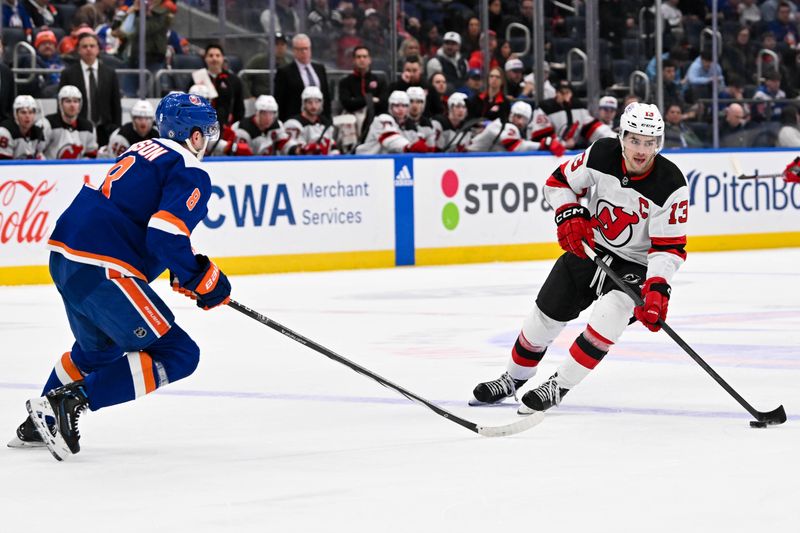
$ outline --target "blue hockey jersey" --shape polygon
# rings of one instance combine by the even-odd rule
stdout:
[[[174,141],[161,138],[138,142],[119,156],[99,188],[84,186],[70,205],[59,218],[48,242],[48,248],[76,262],[91,264],[119,271],[124,275],[152,281],[168,267],[182,280],[190,279],[200,273],[189,241],[191,232],[206,215],[211,186],[210,179],[201,162],[184,147]]]

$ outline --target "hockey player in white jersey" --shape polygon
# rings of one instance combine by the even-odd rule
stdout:
[[[389,113],[380,114],[373,119],[364,142],[356,148],[356,154],[401,153],[405,152],[426,153],[430,150],[424,138],[412,143],[403,135],[399,124],[404,124],[408,119],[408,112],[410,103],[408,95],[405,91],[396,90],[391,93],[387,101]]]
[[[549,137],[541,141],[530,141],[527,137],[528,128],[534,112],[528,102],[516,101],[511,107],[509,115],[509,122],[504,123],[500,118],[496,119],[487,125],[482,132],[473,137],[467,149],[472,152],[519,152],[545,150],[553,150],[559,143],[555,137]]]
[[[299,144],[298,153],[310,155],[332,155],[341,154],[335,140],[337,133],[330,119],[323,114],[324,104],[322,91],[316,86],[310,86],[305,88],[301,94],[301,113],[289,119],[285,124],[285,128],[290,137]]]
[[[76,159],[86,157],[96,157],[98,147],[94,125],[89,120],[79,116],[82,104],[82,96],[80,91],[76,86],[66,85],[59,90],[57,97],[58,109],[56,113],[46,116],[42,122],[46,144],[44,154],[47,159]]]
[[[282,122],[278,118],[278,103],[272,95],[261,95],[255,101],[255,114],[233,125],[233,129],[239,142],[247,142],[253,154],[262,156],[271,155],[285,155],[294,154],[299,146],[296,140],[292,139],[286,131]]]
[[[36,125],[37,103],[31,95],[18,95],[13,102],[13,116],[0,123],[0,159],[43,159],[43,152],[45,144],[44,132],[41,126]]]
[[[408,119],[405,123],[400,125],[404,136],[413,144],[420,139],[424,139],[428,152],[436,152],[436,134],[431,120],[424,116],[426,101],[426,94],[423,88],[416,86],[411,86],[406,91],[409,98],[409,108]]]
[[[447,100],[447,114],[435,116],[432,120],[436,138],[436,150],[442,152],[465,152],[471,140],[473,131],[467,123],[467,116],[466,95],[456,91]]]
[[[98,153],[98,157],[104,157],[115,158],[123,153],[132,145],[138,142],[149,139],[158,138],[158,130],[154,127],[155,111],[152,105],[149,101],[143,99],[136,102],[131,109],[130,113],[132,121],[118,128],[110,135],[108,145],[101,147]]]
[[[569,349],[569,356],[551,377],[522,397],[521,415],[543,410],[559,404],[566,393],[580,383],[600,362],[634,317],[652,331],[661,329],[657,321],[666,319],[672,277],[684,262],[689,201],[686,180],[677,166],[659,154],[663,144],[664,123],[656,105],[633,103],[626,108],[621,120],[619,138],[600,139],[584,152],[557,167],[544,186],[545,199],[554,209],[559,244],[566,251],[556,262],[541,288],[532,311],[526,318],[511,353],[506,372],[498,379],[478,384],[473,391],[472,405],[497,403],[516,394],[517,390],[536,374],[537,367],[548,347],[568,323],[595,302],[588,324]],[[603,273],[584,251],[585,242],[626,282],[641,290],[643,305],[639,307]],[[579,202],[587,196],[588,207]]]

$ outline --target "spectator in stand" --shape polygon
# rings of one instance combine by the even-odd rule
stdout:
[[[664,148],[699,148],[703,146],[703,143],[692,129],[683,122],[683,110],[679,104],[670,104],[667,108],[664,118],[665,122],[664,143]]]
[[[495,32],[489,29],[489,44],[490,68],[497,68],[499,65],[496,54],[498,42]],[[480,48],[470,55],[468,62],[470,68],[483,69],[483,60],[482,49]],[[485,36],[481,35],[481,46],[484,38]]]
[[[410,87],[406,92],[409,98],[409,108],[408,119],[405,124],[401,125],[402,132],[412,145],[420,139],[424,139],[428,152],[436,152],[436,133],[433,125],[429,117],[424,114],[427,96],[425,91],[420,87]]]
[[[481,20],[477,17],[474,16],[469,18],[466,29],[463,35],[461,50],[462,55],[469,58],[473,52],[480,49]]]
[[[495,58],[497,62],[498,66],[503,67],[508,61],[516,56],[512,56],[510,42],[505,40],[501,39],[498,46],[495,54]]]
[[[504,27],[503,5],[501,0],[489,0],[488,4],[489,20],[489,29],[493,31],[497,34],[498,33],[502,34]]]
[[[276,155],[293,155],[297,152],[298,146],[297,142],[291,138],[285,129],[283,124],[278,118],[278,103],[271,95],[261,95],[255,101],[255,114],[242,120],[234,125],[233,129],[239,141],[247,142],[252,153],[259,156]]]
[[[389,44],[389,37],[379,14],[375,8],[367,8],[364,13],[365,16],[359,34],[366,46],[373,50],[385,50]]]
[[[782,110],[781,119],[782,128],[779,131],[776,146],[781,147],[800,147],[800,131],[798,128],[798,108],[792,105],[788,105]]]
[[[420,39],[420,55],[423,60],[423,65],[430,58],[434,57],[442,44],[442,37],[439,33],[438,28],[432,21],[425,21],[422,25],[422,29]]]
[[[422,76],[422,67],[419,57],[408,57],[405,62],[399,79],[389,84],[383,98],[387,95],[391,95],[394,91],[401,91],[405,92],[410,86],[420,86],[428,93],[430,88]],[[427,99],[425,111],[426,116],[434,116],[442,112],[443,107],[440,99]],[[384,111],[387,107],[387,102],[382,99],[380,109]]]
[[[783,61],[781,65],[781,72],[783,84],[788,98],[797,98],[800,94],[800,50],[795,49],[791,49],[784,52],[783,57]]]
[[[796,25],[791,20],[791,9],[788,2],[784,1],[778,5],[776,19],[769,23],[767,29],[772,32],[775,36],[776,41],[784,43],[790,47],[794,47],[798,42],[798,30]]]
[[[773,52],[778,53],[777,46],[777,41],[773,32],[769,31],[764,31],[761,36],[761,44],[760,49],[765,49]],[[761,54],[762,67],[763,69],[772,68],[778,68],[774,63],[774,58],[769,54]]]
[[[543,64],[544,70],[544,76],[543,97],[545,100],[550,99],[555,97],[556,91],[549,78],[550,68],[549,64],[546,60]],[[527,95],[531,98],[535,98],[536,87],[535,82],[535,72],[531,72],[524,77],[525,88],[524,88],[523,93]]]
[[[751,34],[750,29],[743,25],[736,33],[736,37],[732,42],[726,43],[722,50],[720,61],[723,71],[729,74],[735,73],[742,76],[746,76],[751,83],[755,82],[756,62],[758,47],[750,38]]]
[[[419,41],[413,37],[409,37],[402,42],[398,51],[398,64],[401,70],[408,58],[417,58],[422,63],[423,58],[421,55],[421,49]]]
[[[503,17],[503,22],[502,27],[499,31],[500,35],[505,36],[507,27],[512,23],[516,23],[521,24],[527,28],[533,28],[533,21],[534,5],[533,0],[522,0],[519,4],[519,9],[518,13],[506,16]],[[518,35],[521,33],[512,33],[512,35]]]
[[[465,95],[461,93],[454,93],[449,99],[447,105],[448,110],[447,115],[438,115],[431,120],[435,131],[436,141],[436,151],[441,152],[465,152],[471,141],[472,135],[472,130],[464,127],[468,115]]]
[[[531,92],[526,93],[526,90],[533,90],[533,86],[526,84],[523,80],[524,65],[520,59],[512,58],[505,62],[504,68],[506,79],[506,93],[514,99],[521,98],[531,98]]]
[[[141,99],[133,105],[130,112],[131,122],[125,124],[116,130],[111,134],[107,145],[100,148],[98,152],[98,157],[115,158],[130,148],[133,144],[146,140],[160,137],[158,130],[154,127],[155,111],[151,103],[145,99]]]
[[[468,107],[470,116],[475,117],[482,117],[488,120],[492,121],[499,118],[503,122],[508,121],[508,115],[511,103],[507,94],[505,94],[505,79],[502,69],[493,66],[488,75],[487,90],[471,98],[468,102]]]
[[[294,36],[292,40],[293,62],[277,70],[275,78],[275,91],[274,95],[279,105],[280,120],[286,120],[301,113],[302,104],[301,95],[305,87],[319,87],[323,95],[323,114],[328,118],[331,112],[328,79],[326,69],[324,65],[312,61],[312,46],[309,37],[301,33]]]
[[[738,103],[731,103],[726,108],[724,112],[724,122],[720,125],[719,138],[720,147],[747,147],[750,145],[751,137],[746,118],[746,112],[743,106]]]
[[[358,21],[354,11],[350,9],[341,12],[341,27],[336,44],[337,54],[336,64],[339,69],[348,69],[352,68],[352,53],[355,48],[363,45],[363,41],[358,33],[357,27]]]
[[[690,86],[692,97],[690,100],[701,98],[710,98],[712,94],[712,86],[714,78],[717,78],[718,87],[724,87],[725,84],[722,70],[719,64],[715,65],[712,61],[711,50],[704,50],[692,63],[689,68],[687,75],[687,82]]]
[[[784,0],[765,0],[760,4],[761,16],[761,20],[766,23],[770,23],[776,20],[779,7]],[[789,4],[790,10],[793,17],[797,12],[797,7],[793,4]]]
[[[608,126],[613,128],[616,120],[618,108],[618,103],[615,97],[606,95],[608,96],[603,96],[599,99],[597,108],[596,117],[599,121]]]
[[[96,129],[96,136],[98,144],[103,145],[108,143],[109,135],[120,126],[122,113],[120,85],[115,70],[99,61],[99,40],[94,33],[85,33],[80,36],[78,46],[79,62],[63,70],[60,81],[60,87],[69,86],[76,86],[81,93],[83,102],[80,111],[80,117],[89,119]]]
[[[247,76],[242,78],[244,93],[246,97],[256,97],[270,92],[270,84],[269,75],[265,74],[256,74]],[[288,51],[288,44],[285,36],[281,33],[277,33],[274,38],[274,44],[273,49],[275,56],[275,68],[278,69],[288,64],[292,61],[291,55]],[[251,57],[245,65],[245,69],[269,70],[269,54],[266,52],[261,52]]]
[[[205,48],[204,59],[206,66],[206,71],[218,96],[210,101],[217,113],[220,127],[229,126],[243,118],[244,112],[243,91],[241,82],[237,75],[229,70],[224,68],[225,56],[221,45],[212,43]]]
[[[46,143],[44,150],[45,159],[77,159],[85,157],[95,158],[98,148],[93,124],[87,119],[80,116],[82,104],[82,95],[80,90],[72,85],[65,85],[60,88],[57,97],[57,112],[43,118],[42,124]]]
[[[730,74],[726,87],[722,88],[719,93],[719,99],[723,99],[744,100],[744,83],[740,76],[736,74]],[[742,106],[744,110],[745,116],[749,115],[749,108],[748,104],[742,103]],[[720,109],[725,109],[725,103],[720,103]]]
[[[405,90],[395,90],[388,96],[388,113],[383,113],[375,117],[369,127],[364,143],[357,146],[355,153],[362,154],[402,153],[406,152],[425,153],[429,151],[425,139],[419,139],[413,144],[402,134],[402,129],[408,120],[408,113],[410,102]]]
[[[780,74],[777,70],[771,69],[765,73],[763,85],[759,86],[753,97],[755,100],[764,101],[782,100],[786,98],[785,92],[780,88],[781,82],[781,78]],[[771,105],[760,103],[754,103],[752,107],[753,120],[758,121],[767,120],[778,120],[781,116],[783,107],[783,103],[775,103]]]
[[[174,15],[169,4],[162,0],[152,0],[145,3],[145,63],[147,70],[154,73],[165,67],[168,41],[168,31],[172,23]],[[122,35],[128,44],[130,55],[128,64],[130,68],[139,68],[139,52],[138,41],[139,29],[138,16],[140,9],[140,0],[134,0],[120,29]],[[137,92],[138,84],[138,76],[128,76],[122,81],[126,94],[133,95]]]
[[[41,74],[37,75],[37,91],[35,96],[42,97],[54,97],[57,91],[63,66],[61,59],[56,50],[57,39],[54,33],[49,30],[42,30],[36,36],[34,43],[36,50],[36,64],[37,68],[44,68],[53,70],[54,72],[50,74]]]
[[[37,104],[34,98],[29,95],[18,95],[14,101],[13,106],[14,117],[6,119],[0,123],[0,159],[43,159],[43,153],[45,145],[45,139],[43,129],[36,124]]]
[[[740,0],[737,6],[737,9],[740,23],[744,26],[751,27],[761,21],[761,12],[758,5],[756,4],[756,0]]]
[[[682,107],[685,103],[683,92],[684,88],[676,78],[676,65],[671,59],[662,60],[662,73],[663,85],[664,103],[679,103]],[[655,79],[651,94],[655,94],[657,79]]]
[[[303,91],[301,95],[302,108],[301,113],[289,119],[285,124],[286,132],[299,144],[298,153],[308,155],[338,155],[340,151],[335,140],[335,132],[330,118],[323,114],[323,94],[318,86],[308,86]]]
[[[339,99],[344,110],[356,116],[356,129],[359,136],[364,126],[365,119],[369,116],[374,116],[375,110],[380,104],[380,97],[386,92],[386,82],[371,72],[371,57],[369,49],[365,46],[357,46],[352,52],[354,68],[353,72],[342,78],[339,82]]]
[[[96,32],[101,44],[101,51],[106,54],[113,55],[119,55],[124,40],[120,36],[120,27],[127,14],[127,10],[120,9],[116,11],[112,18],[98,27]]]
[[[86,33],[94,33],[93,29],[84,23],[73,28],[70,34],[64,36],[58,44],[58,51],[62,58],[71,57],[77,60],[77,44],[80,36]]]
[[[465,84],[457,89],[456,92],[462,93],[469,99],[476,96],[481,92],[483,84],[482,81],[482,74],[480,69],[470,69]]]
[[[279,32],[284,34],[293,35],[297,33],[301,28],[301,22],[299,16],[292,5],[292,0],[275,0],[275,6],[277,15],[274,21],[274,32]],[[269,35],[273,33],[272,22],[272,17],[269,9],[265,9],[260,16],[260,22],[266,34]]]
[[[61,15],[56,7],[48,0],[24,0],[22,3],[31,20],[33,28],[41,28],[42,26],[53,27],[64,27],[64,22]]]
[[[30,41],[33,29],[33,25],[30,17],[23,3],[19,0],[4,0],[2,6],[2,27],[15,28],[23,28]]]
[[[680,38],[684,34],[683,21],[683,14],[678,5],[680,0],[667,0],[662,4],[661,9],[662,17],[667,27],[676,38]]]
[[[429,77],[428,82],[429,89],[428,98],[437,98],[441,101],[443,109],[447,109],[447,103],[449,94],[448,91],[448,87],[446,79],[443,73],[439,72],[440,73],[435,73]]]
[[[612,42],[612,50],[614,53],[614,57],[622,58],[622,40],[626,35],[627,31],[634,28],[636,24],[633,14],[638,13],[639,6],[628,6],[631,2],[627,0],[599,0],[598,10],[599,12],[599,36]]]
[[[442,47],[437,51],[436,55],[429,60],[426,67],[427,77],[429,78],[436,73],[442,73],[446,79],[446,83],[451,91],[457,87],[462,86],[467,77],[468,67],[466,59],[460,54],[461,38],[459,34],[451,31],[444,34]]]
[[[328,54],[328,59],[333,59],[333,54],[335,51],[331,47],[336,35],[336,30],[338,25],[334,20],[333,15],[328,0],[313,0],[306,17],[306,31],[315,44],[318,50],[322,50]]]
[[[676,67],[676,79],[683,82],[686,72],[686,68],[689,63],[689,56],[686,48],[682,44],[674,46],[667,52],[662,55],[662,64],[663,66],[663,61],[669,59],[673,61]],[[645,69],[646,74],[652,82],[656,78],[656,58],[654,55],[649,61]]]

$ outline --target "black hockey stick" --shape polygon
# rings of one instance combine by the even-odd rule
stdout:
[[[762,412],[755,409],[693,350],[666,322],[659,318],[657,322],[666,333],[727,392],[757,420],[751,422],[751,427],[764,427],[764,425],[776,425],[784,423],[788,418],[782,405],[770,412]],[[584,240],[583,246],[588,256],[605,272],[607,276],[631,298],[638,308],[644,303],[640,295],[633,290],[630,285],[622,281],[609,265],[602,261]]]
[[[477,434],[488,437],[494,437],[514,435],[531,428],[542,421],[544,414],[539,412],[531,414],[521,421],[502,426],[491,427],[478,425],[453,414],[425,399],[357,364],[321,345],[295,332],[259,313],[231,299],[228,305],[238,311],[284,335],[301,344],[306,346],[328,358],[343,364],[358,373],[368,377],[382,385],[399,393],[411,400],[427,407],[437,414]]]

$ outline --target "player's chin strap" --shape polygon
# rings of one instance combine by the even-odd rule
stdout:
[[[353,362],[325,347],[295,332],[259,313],[231,299],[227,305],[297,342],[306,346],[330,359],[340,363],[390,389],[394,390],[407,398],[428,408],[440,416],[453,422],[477,434],[488,437],[508,436],[516,434],[531,428],[541,422],[544,417],[544,412],[536,412],[520,421],[502,426],[481,426],[460,417],[444,409],[429,401]]]
[[[753,416],[759,421],[771,425],[783,424],[788,418],[782,405],[770,412],[760,412],[755,409],[715,371],[664,321],[659,318],[657,322],[666,333],[696,362],[741,405]],[[588,257],[596,263],[617,286],[631,298],[637,307],[644,303],[640,295],[628,284],[622,281],[613,269],[599,258],[595,252],[584,240],[582,244]]]
[[[185,144],[188,150],[197,157],[198,160],[202,161],[206,149],[208,144],[208,137],[203,136],[203,142],[202,146],[200,150],[196,150],[192,144],[190,137],[185,140]]]

